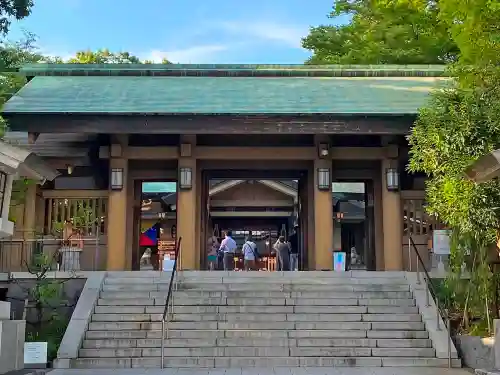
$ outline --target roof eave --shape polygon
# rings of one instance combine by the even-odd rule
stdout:
[[[73,115],[86,116],[191,116],[240,117],[256,117],[263,116],[270,117],[293,116],[299,117],[318,116],[353,117],[389,117],[412,116],[416,116],[419,111],[409,112],[323,112],[297,113],[284,113],[246,112],[224,113],[196,113],[192,112],[188,113],[156,112],[96,112],[19,112],[12,111],[0,111],[5,118],[21,116],[44,116],[69,116]]]

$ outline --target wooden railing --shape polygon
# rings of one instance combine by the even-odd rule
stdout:
[[[45,201],[45,221],[44,230],[45,234],[50,234],[61,230],[60,225],[67,221],[71,222],[78,227],[82,236],[92,236],[103,235],[107,233],[107,222],[106,217],[107,211],[108,195],[108,191],[59,191],[56,190],[44,192],[43,197]]]
[[[430,265],[430,260],[429,241],[432,235],[432,230],[436,228],[437,221],[426,213],[425,208],[425,191],[401,191],[402,206],[403,226],[402,234],[403,258],[406,270],[414,270],[418,260],[414,252],[408,246],[409,236],[411,236],[419,252],[422,256],[423,261],[428,268]]]

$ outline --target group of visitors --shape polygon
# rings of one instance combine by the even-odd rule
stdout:
[[[228,230],[225,234],[225,238],[220,242],[214,235],[211,239],[210,248],[208,256],[208,264],[210,270],[220,269],[227,270],[234,270],[235,266],[235,257],[238,247],[232,236],[232,231]],[[290,237],[290,241],[286,241],[284,236],[280,236],[273,246],[273,251],[276,255],[278,271],[293,271],[298,270],[298,250],[297,235],[296,231]],[[246,271],[255,270],[259,270],[258,262],[261,257],[256,244],[252,239],[251,235],[246,237],[241,250],[243,257],[243,266]]]

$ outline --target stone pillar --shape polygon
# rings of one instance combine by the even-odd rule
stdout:
[[[128,160],[123,157],[123,150],[127,145],[128,137],[123,137],[116,143],[111,145],[110,152],[110,165],[109,176],[113,168],[119,168],[123,169],[123,186],[122,190],[111,190],[111,178],[110,183],[108,200],[107,231],[107,270],[112,271],[119,271],[126,270],[127,260],[126,248],[127,230],[127,202]]]
[[[1,218],[5,220],[8,220],[10,210],[10,206],[14,177],[11,173],[6,175],[5,190],[3,200],[3,205],[1,208]]]
[[[333,201],[331,187],[327,190],[318,190],[318,168],[328,168],[330,171],[330,180],[332,175],[332,161],[327,159],[316,159],[314,162],[314,245],[315,256],[314,257],[316,270],[329,270],[333,269],[333,260],[332,256],[333,244]]]
[[[179,170],[184,167],[191,168],[192,187],[188,190],[184,190],[180,189],[180,181],[178,181],[177,216],[177,238],[182,237],[180,260],[180,268],[184,270],[195,270],[199,268],[199,264],[197,264],[198,254],[197,244],[200,242],[199,237],[197,221],[200,218],[196,216],[197,210],[197,179],[198,175],[196,165],[196,160],[193,154],[193,150],[196,145],[196,140],[195,136],[181,136],[180,156],[178,163]],[[180,179],[180,173],[178,178]]]
[[[401,203],[401,196],[399,190],[394,192],[387,190],[386,170],[392,167],[396,167],[396,160],[387,159],[383,159],[381,164],[382,182],[382,204],[383,224],[384,262],[386,271],[398,271],[403,270],[403,252],[402,245],[403,221]]]
[[[10,320],[10,303],[0,301],[0,370],[0,374],[7,373],[11,371],[18,371],[24,368],[24,354],[25,330],[26,322],[23,320]]]
[[[37,185],[32,183],[27,186],[24,199],[24,206],[23,233],[23,238],[28,241],[25,244],[25,251],[29,251],[30,255],[36,253],[35,249],[36,243],[33,241],[36,237],[35,230],[36,232],[36,214],[40,215],[36,211],[36,201]]]

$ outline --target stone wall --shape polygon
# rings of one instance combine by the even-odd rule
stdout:
[[[455,341],[457,348],[465,366],[475,369],[492,369],[495,367],[494,344],[494,338],[483,338],[478,336],[462,335],[456,335]]]

